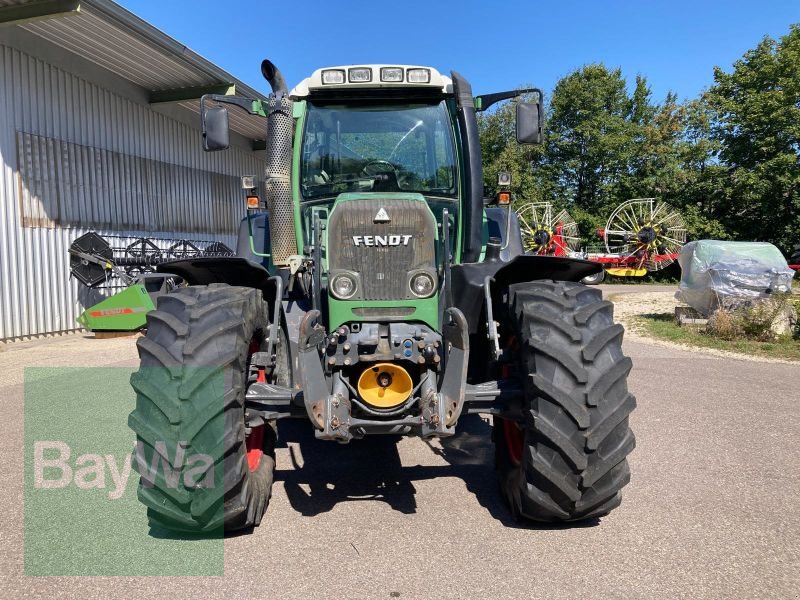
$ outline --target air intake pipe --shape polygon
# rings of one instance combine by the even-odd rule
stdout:
[[[464,162],[466,170],[464,234],[463,262],[477,262],[480,256],[482,241],[483,211],[484,207],[483,198],[483,179],[481,153],[475,106],[471,86],[465,78],[453,70],[451,74],[453,83],[457,109],[457,118],[463,143]]]
[[[272,261],[276,266],[286,266],[290,256],[298,253],[290,177],[291,173],[293,128],[292,105],[284,77],[271,61],[264,60],[261,66],[262,74],[274,91],[268,98],[265,181],[267,206],[269,213]]]

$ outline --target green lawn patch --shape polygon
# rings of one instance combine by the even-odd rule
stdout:
[[[721,350],[754,356],[792,360],[800,362],[800,341],[788,336],[779,337],[776,341],[762,342],[747,339],[727,340],[718,339],[706,333],[702,328],[686,327],[679,326],[674,322],[672,313],[643,314],[635,318],[647,334],[655,338],[692,346]]]

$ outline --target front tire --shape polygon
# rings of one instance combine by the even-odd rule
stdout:
[[[191,286],[158,298],[158,308],[147,315],[147,335],[137,342],[141,368],[130,378],[137,395],[135,410],[129,415],[129,425],[138,438],[132,467],[141,474],[138,497],[146,506],[151,525],[187,532],[216,532],[237,530],[259,524],[270,499],[273,478],[275,434],[274,423],[266,423],[250,428],[246,427],[244,402],[250,354],[260,348],[268,331],[268,306],[259,290],[214,284],[208,286]]]
[[[631,480],[627,457],[636,443],[627,418],[635,406],[635,399],[627,390],[627,377],[632,365],[631,360],[623,355],[621,346],[623,327],[613,323],[613,305],[603,299],[600,291],[575,282],[536,281],[509,286],[509,319],[504,330],[506,342],[517,355],[516,367],[523,384],[525,395],[520,414],[494,420],[493,436],[496,446],[496,463],[501,490],[515,517],[545,522],[576,521],[603,516],[620,504],[622,487]]]

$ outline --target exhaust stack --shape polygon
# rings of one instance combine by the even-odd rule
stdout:
[[[262,75],[270,85],[275,94],[281,93],[288,94],[288,89],[284,77],[277,67],[269,60],[266,59],[262,61],[261,68]]]
[[[269,211],[269,217],[272,254],[272,262],[277,266],[286,266],[290,256],[298,254],[290,177],[291,170],[293,126],[292,105],[284,77],[271,61],[264,60],[261,66],[262,74],[273,90],[268,101],[265,180],[267,207]]]

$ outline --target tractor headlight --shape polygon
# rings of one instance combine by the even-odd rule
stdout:
[[[330,84],[345,84],[345,71],[337,69],[331,69],[327,70],[322,70],[322,83],[327,85]]]
[[[409,283],[410,290],[414,296],[421,298],[426,298],[432,295],[435,290],[435,282],[433,277],[427,272],[421,272],[412,276]]]
[[[413,68],[407,70],[407,83],[430,83],[431,78],[431,74],[429,69],[423,68]]]
[[[372,78],[372,68],[352,68],[348,70],[349,78],[350,83],[362,83],[371,82]]]
[[[331,278],[330,287],[331,292],[336,298],[344,300],[351,298],[357,293],[357,282],[354,276],[346,273],[341,273]]]
[[[403,69],[399,67],[382,67],[380,72],[381,74],[381,82],[402,82],[404,77],[403,73]]]

